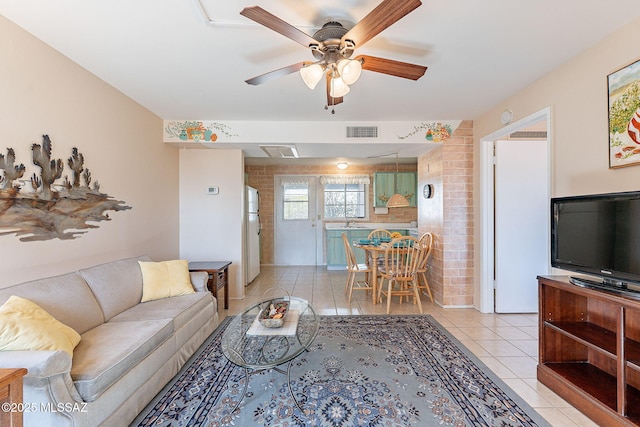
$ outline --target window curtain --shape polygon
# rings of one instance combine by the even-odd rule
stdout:
[[[280,178],[282,186],[293,185],[309,186],[311,182],[312,177],[302,176],[299,177],[295,176],[286,176]]]
[[[370,177],[367,175],[327,175],[320,177],[320,182],[322,185],[333,184],[370,184]]]

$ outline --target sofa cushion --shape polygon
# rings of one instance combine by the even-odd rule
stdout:
[[[79,393],[85,401],[94,401],[106,390],[120,378],[172,335],[172,328],[171,319],[160,319],[155,320],[120,322],[108,322],[84,333],[81,342],[76,348],[71,372],[71,376]]]
[[[80,270],[79,273],[87,282],[103,312],[105,321],[107,321],[116,315],[137,304],[140,303],[142,294],[142,276],[138,261],[152,261],[147,257],[137,257],[119,260]]]
[[[23,297],[35,303],[56,319],[81,334],[90,329],[103,323],[104,319],[101,308],[84,279],[75,272],[62,275],[36,280],[5,288],[0,289],[0,304],[4,303],[12,295]]]
[[[36,304],[29,300],[18,296],[11,296],[0,308],[0,351],[10,350],[14,351],[29,350],[63,350],[73,357],[73,351],[80,340],[80,335],[73,329],[60,322]]]
[[[144,320],[167,319],[172,319],[173,323],[173,330],[176,331],[182,327],[199,312],[203,310],[210,304],[213,297],[210,292],[199,292],[191,294],[141,303],[134,307],[112,318],[110,322],[123,322]]]
[[[143,289],[141,301],[143,302],[183,295],[191,294],[195,292],[191,283],[188,265],[188,261],[184,260],[169,260],[171,261],[153,262],[149,262],[139,261],[143,279]]]

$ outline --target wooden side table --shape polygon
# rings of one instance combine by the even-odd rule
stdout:
[[[229,296],[228,287],[229,283],[228,272],[228,266],[233,263],[230,261],[202,261],[198,262],[189,262],[189,271],[199,271],[208,272],[209,278],[207,285],[212,294],[219,302],[218,294],[218,290],[223,287],[224,291],[224,308],[229,309]]]
[[[0,426],[15,427],[22,427],[23,423],[22,402],[23,404],[23,388],[22,377],[27,374],[27,369],[23,368],[18,368],[14,369],[0,369],[0,405],[3,407],[0,410]]]

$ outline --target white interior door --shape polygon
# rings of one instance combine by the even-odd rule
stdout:
[[[280,176],[275,178],[275,265],[317,265],[316,177],[311,176]]]
[[[538,301],[536,276],[548,272],[549,202],[548,141],[496,141],[495,148],[495,299],[495,311],[501,313],[538,312]]]

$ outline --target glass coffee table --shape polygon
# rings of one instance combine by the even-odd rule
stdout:
[[[245,381],[242,393],[231,413],[237,409],[245,396],[250,376],[258,372],[268,369],[273,369],[287,376],[288,387],[292,397],[299,409],[303,412],[302,408],[295,397],[291,388],[291,361],[308,348],[317,336],[319,325],[319,317],[311,305],[306,300],[295,297],[285,297],[289,302],[289,310],[281,327],[273,328],[267,328],[261,325],[257,318],[260,312],[272,299],[266,300],[251,306],[235,317],[227,327],[221,339],[221,345],[223,353],[231,362],[245,369]],[[286,371],[278,367],[288,363]]]

